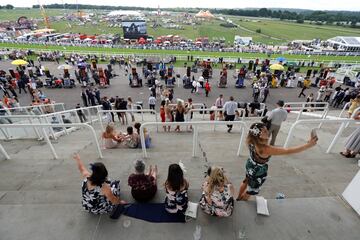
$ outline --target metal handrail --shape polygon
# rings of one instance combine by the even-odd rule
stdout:
[[[15,107],[11,108],[7,108],[7,110],[11,111],[13,110],[26,109],[40,108],[50,106],[60,106],[58,105],[62,106],[62,109],[65,110],[65,104],[63,103],[55,103],[51,104],[42,104],[38,105],[26,106]]]
[[[294,130],[297,125],[304,124],[324,123],[341,123],[341,124],[337,132],[329,146],[326,152],[326,153],[330,153],[333,147],[348,123],[355,123],[359,121],[352,119],[307,119],[305,120],[298,120],[294,123],[292,125],[288,133],[288,135],[284,144],[284,148],[288,148],[290,140],[293,134]]]
[[[117,110],[113,109],[115,110],[99,110],[98,112],[98,116],[100,124],[102,131],[106,130],[105,129],[102,120],[101,113],[105,113],[118,112],[125,112],[123,113],[132,112],[141,112],[141,114],[146,113],[154,113],[156,123],[157,121],[158,123],[158,119],[157,112],[155,110],[151,109],[133,109],[121,110]],[[158,132],[158,127],[157,130]],[[127,119],[127,116],[126,117]]]
[[[338,117],[341,118],[343,114],[350,106],[349,107],[350,103],[351,102],[347,102],[344,106],[340,113]]]
[[[246,127],[246,126],[245,122],[241,121],[202,121],[198,122],[165,122],[167,123],[159,122],[148,122],[141,124],[140,130],[140,134],[141,144],[143,155],[144,158],[147,158],[147,153],[146,149],[144,132],[144,128],[148,126],[193,126],[193,147],[192,156],[196,158],[198,143],[198,126],[201,125],[240,125],[241,129],[240,128],[241,132],[240,138],[239,145],[237,153],[237,156],[239,156],[241,151],[241,147],[244,137],[244,131]]]
[[[10,128],[23,127],[37,127],[41,128],[44,137],[51,150],[52,153],[55,159],[58,159],[58,156],[45,130],[45,127],[68,127],[70,126],[75,127],[84,127],[89,128],[91,132],[94,139],[94,142],[97,148],[98,154],[99,154],[99,158],[103,158],[102,152],[94,128],[88,124],[84,123],[71,123],[66,124],[1,124],[0,127]],[[0,151],[5,155],[6,159],[10,159],[9,155],[6,153],[5,149],[3,149],[1,145],[0,147]]]
[[[88,115],[91,116],[89,109],[99,109],[103,106],[101,105],[97,105],[95,106],[86,107],[71,109],[67,110],[58,112],[44,114],[38,115],[12,115],[0,116],[0,118],[21,118],[28,119],[31,123],[30,119],[36,118],[37,119],[44,119],[45,123],[50,124],[48,117],[54,116],[58,116],[67,113],[75,113],[75,117],[76,116],[79,123],[81,122],[80,118],[76,112],[80,110],[84,110],[88,111]],[[56,139],[56,136],[54,131],[53,128],[50,128],[51,133],[53,138]],[[93,121],[91,118],[89,122],[88,120],[87,123],[91,123],[98,120],[96,117]],[[63,124],[63,121],[61,117],[57,119],[59,119],[60,124]],[[65,127],[63,128],[65,133],[68,134],[68,133]],[[38,136],[40,136],[39,135],[36,129],[34,127],[34,130]]]
[[[323,115],[322,113],[321,119],[325,119],[329,111],[329,103],[327,102],[289,102],[285,103],[283,108],[286,109],[287,107],[291,108],[288,110],[292,111],[295,110],[299,110],[299,111],[296,121],[300,120],[301,116],[305,109],[309,109],[310,108],[313,110],[324,110]],[[311,104],[316,105],[314,104],[319,104],[323,105],[320,107],[316,107],[318,106],[311,107]],[[322,125],[322,124],[321,122],[319,125],[319,129]],[[291,106],[294,105],[295,105],[295,107]],[[296,106],[296,105],[300,105],[301,106]]]

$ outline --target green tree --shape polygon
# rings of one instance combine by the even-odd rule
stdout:
[[[14,9],[14,6],[9,4],[8,3],[5,7],[5,9]]]

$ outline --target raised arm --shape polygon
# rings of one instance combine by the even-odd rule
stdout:
[[[270,145],[268,145],[261,151],[261,155],[267,156],[278,155],[282,155],[293,154],[301,152],[312,147],[316,145],[318,138],[316,137],[312,137],[306,144],[288,148],[275,147]]]
[[[102,188],[102,192],[107,199],[113,204],[115,205],[116,204],[126,204],[126,202],[113,194],[111,190],[111,188],[108,184],[104,184]]]
[[[77,164],[79,170],[83,178],[84,177],[90,177],[91,174],[90,173],[86,168],[82,162],[80,158],[79,154],[75,153],[73,157]]]

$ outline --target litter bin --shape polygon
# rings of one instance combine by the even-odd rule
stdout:
[[[136,109],[141,110],[143,107],[143,102],[142,101],[138,101],[137,103],[136,101]],[[137,113],[142,113],[140,112],[139,112]],[[140,106],[141,106],[141,107],[140,108]]]

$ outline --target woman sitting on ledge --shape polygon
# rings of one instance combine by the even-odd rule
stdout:
[[[151,144],[151,139],[146,128],[143,128],[145,142],[145,146],[146,148],[150,148]],[[142,147],[141,144],[140,131],[141,123],[138,123],[138,122],[134,124],[134,128],[135,128],[139,137],[138,139],[139,145],[138,147],[140,148]]]
[[[146,202],[151,200],[155,195],[157,191],[157,168],[156,164],[154,168],[150,165],[149,171],[148,174],[145,174],[145,169],[146,167],[144,161],[138,159],[135,163],[135,173],[131,174],[128,179],[128,184],[131,188],[131,193],[134,199],[139,202]]]
[[[119,198],[120,192],[120,181],[111,181],[107,179],[108,173],[106,168],[103,163],[97,162],[90,165],[92,173],[88,171],[82,162],[79,155],[75,153],[74,158],[76,162],[79,170],[81,174],[84,179],[82,185],[82,205],[84,209],[90,213],[97,214],[109,213],[112,212],[117,204],[125,204],[127,203]]]
[[[123,141],[122,134],[117,134],[114,127],[114,125],[111,121],[106,127],[106,129],[104,133],[103,131],[102,137],[104,140],[106,149],[110,149],[120,147],[120,143]]]
[[[183,175],[183,172],[181,168],[178,164],[171,164],[169,167],[167,181],[166,179],[165,186],[166,193],[165,202],[165,208],[167,212],[176,214],[177,213],[183,214],[186,212],[188,205],[188,192],[187,192],[189,185]]]
[[[135,132],[134,131],[132,126],[128,126],[130,127],[127,127],[127,134],[121,136],[123,143],[124,146],[130,148],[137,148],[139,144],[139,135]]]
[[[203,192],[200,202],[200,206],[204,211],[206,213],[210,215],[222,217],[227,217],[232,215],[234,204],[234,188],[227,178],[224,174],[224,169],[217,167],[213,167],[208,169],[208,176],[202,186]]]

